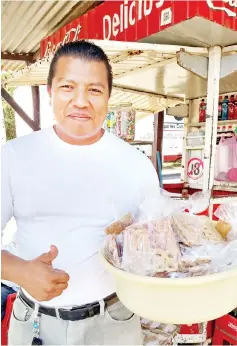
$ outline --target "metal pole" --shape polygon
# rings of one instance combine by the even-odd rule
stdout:
[[[214,184],[215,158],[216,148],[217,131],[218,119],[218,110],[219,88],[221,57],[222,50],[220,46],[216,46],[209,49],[208,77],[207,88],[207,96],[206,115],[205,138],[204,161],[204,172],[203,187],[203,191],[211,190],[213,188]]]

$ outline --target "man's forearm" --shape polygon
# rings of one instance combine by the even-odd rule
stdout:
[[[3,280],[7,280],[17,284],[17,285],[22,286],[23,280],[24,282],[25,268],[27,263],[28,262],[12,254],[5,250],[1,250],[1,277]]]

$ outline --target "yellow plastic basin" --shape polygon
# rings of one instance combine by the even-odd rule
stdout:
[[[116,284],[116,292],[119,298],[126,307],[139,316],[150,320],[164,323],[179,324],[189,324],[205,322],[218,318],[228,313],[237,307],[237,267],[221,273],[207,275],[205,276],[177,279],[148,277],[132,274],[116,268],[105,259],[101,250],[101,259],[106,269],[111,273],[115,280]]]

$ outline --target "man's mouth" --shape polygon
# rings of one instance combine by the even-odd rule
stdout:
[[[88,114],[84,113],[72,113],[68,115],[69,118],[76,121],[87,121],[91,119],[91,118]]]

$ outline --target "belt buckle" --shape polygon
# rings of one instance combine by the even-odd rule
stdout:
[[[94,310],[92,305],[90,304],[88,304],[87,308],[89,315],[89,317],[91,317],[95,316]]]
[[[62,308],[58,310],[59,312],[60,318],[64,320],[72,321],[76,321],[85,319],[89,316],[85,313],[89,310],[84,306],[82,307],[75,307],[71,309],[62,309]]]

